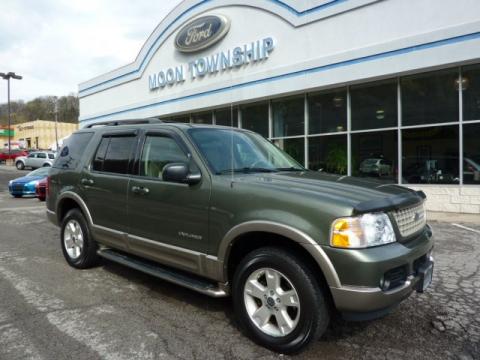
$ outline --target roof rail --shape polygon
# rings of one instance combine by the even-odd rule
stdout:
[[[131,125],[150,124],[154,124],[163,123],[165,122],[157,118],[147,118],[146,119],[142,119],[120,120],[115,120],[97,123],[90,124],[85,127],[87,128],[91,128],[99,126],[112,126]]]

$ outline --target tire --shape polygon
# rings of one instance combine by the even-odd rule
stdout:
[[[326,297],[318,279],[300,258],[293,255],[282,249],[274,247],[264,247],[249,253],[241,262],[236,269],[233,281],[232,293],[235,313],[240,326],[246,335],[259,344],[276,352],[289,354],[299,352],[311,342],[320,338],[327,329],[330,319],[329,309]],[[266,281],[267,275],[271,280],[274,274],[282,278],[280,290],[272,293]],[[283,292],[292,290],[297,296],[297,305],[282,306],[286,299],[281,297]],[[263,327],[255,323],[252,314],[259,309],[262,309],[264,315]],[[286,311],[292,325],[290,329],[281,329],[282,316]],[[263,286],[261,288],[251,287],[251,280]],[[251,289],[255,289],[255,295],[263,297],[261,300],[255,296],[250,295]],[[269,295],[265,296],[265,289]],[[261,322],[258,317],[256,322]],[[276,304],[272,309],[272,303]],[[269,315],[268,311],[273,314]]]
[[[19,170],[23,170],[25,167],[24,163],[22,161],[18,161],[17,163],[16,161],[16,168]]]
[[[84,269],[92,267],[99,263],[99,257],[97,253],[98,246],[91,236],[90,230],[83,214],[79,209],[71,209],[62,220],[61,229],[61,246],[63,254],[68,264],[73,267],[79,269]],[[67,249],[67,242],[72,245],[72,246]]]

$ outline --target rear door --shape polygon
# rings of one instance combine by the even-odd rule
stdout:
[[[93,229],[97,240],[105,244],[121,249],[126,249],[126,235],[128,231],[127,200],[127,193],[130,179],[129,175],[138,139],[135,131],[118,131],[104,134],[101,138],[89,168],[84,169],[80,181],[83,195],[85,199],[94,224]]]
[[[37,153],[37,156],[34,161],[34,165],[33,166],[37,168],[42,167],[44,163],[46,163],[48,159],[47,158],[47,154],[42,152],[41,153]]]
[[[187,255],[191,250],[203,253],[208,252],[208,208],[211,184],[209,177],[204,174],[201,183],[191,186],[184,184],[163,181],[162,176],[163,167],[170,163],[185,163],[189,165],[191,173],[200,173],[199,169],[193,160],[188,148],[181,138],[173,132],[165,131],[146,132],[142,139],[136,169],[129,186],[128,205],[128,212],[130,224],[130,231],[129,244],[132,250],[139,254],[176,266],[187,268]]]
[[[25,160],[25,166],[28,167],[36,167],[36,163],[37,155],[39,153],[33,152],[35,153],[30,153]]]

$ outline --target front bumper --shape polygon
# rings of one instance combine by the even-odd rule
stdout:
[[[336,308],[349,318],[367,319],[382,316],[410,295],[413,291],[418,289],[423,278],[419,268],[427,263],[434,261],[431,255],[433,247],[433,238],[431,228],[427,226],[423,232],[414,239],[405,244],[397,243],[370,249],[350,250],[333,249],[328,251],[328,255],[337,269],[341,270],[338,274],[342,285],[338,287],[330,287],[331,292]],[[382,287],[388,274],[397,269],[403,269],[404,279],[393,284],[391,288]]]
[[[379,288],[366,288],[350,286],[343,286],[340,288],[330,288],[336,304],[337,308],[346,315],[345,317],[353,320],[358,319],[364,320],[373,318],[384,315],[406,298],[415,290],[420,291],[420,283],[421,277],[410,275],[403,285],[391,290],[385,291]],[[433,264],[433,258],[430,256],[430,260]]]
[[[25,196],[36,195],[35,186],[33,186],[26,184],[18,184],[12,183],[14,184],[9,184],[9,191],[12,196]]]

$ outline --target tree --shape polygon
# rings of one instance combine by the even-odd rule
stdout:
[[[53,96],[45,96],[39,97],[25,103],[24,101],[11,101],[11,112],[12,124],[16,124],[39,119],[42,120],[54,120],[55,116],[54,112],[55,106],[55,100],[57,100],[58,112],[58,121],[61,122],[77,123],[79,114],[79,103],[78,98],[73,94],[57,98]],[[0,125],[8,125],[8,104],[0,104]]]

